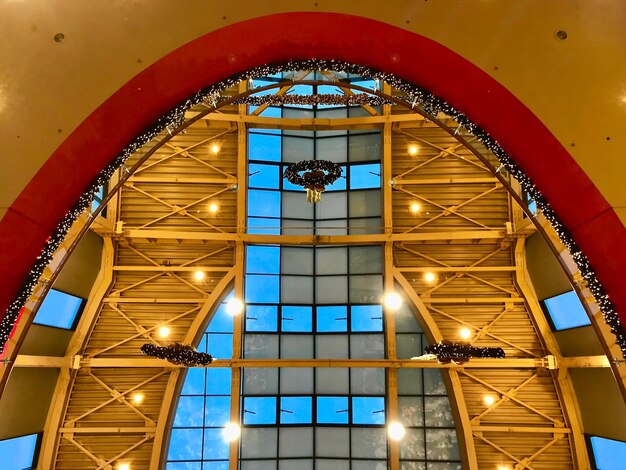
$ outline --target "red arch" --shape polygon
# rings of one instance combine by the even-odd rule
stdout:
[[[491,134],[535,183],[557,212],[589,259],[620,314],[621,321],[626,324],[626,272],[626,230],[608,203],[573,159],[535,115],[500,84],[477,67],[445,47],[425,37],[371,19],[331,13],[285,13],[244,21],[207,34],[175,50],[130,80],[91,114],[50,157],[14,202],[0,223],[0,318],[14,297],[47,239],[64,215],[102,168],[147,126],[179,102],[199,89],[231,75],[263,64],[291,59],[339,59],[389,72],[427,89],[446,100]]]

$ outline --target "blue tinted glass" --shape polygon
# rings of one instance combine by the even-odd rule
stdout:
[[[310,332],[312,329],[312,307],[308,306],[283,306],[282,309],[281,325],[282,331],[289,332]]]
[[[209,326],[207,331],[212,332],[224,332],[228,333],[233,331],[233,316],[227,313],[226,308],[226,301],[221,303],[210,322]],[[233,296],[232,295],[228,295],[227,299]]]
[[[281,217],[281,195],[279,191],[259,190],[248,190],[248,215],[262,217]]]
[[[214,396],[206,398],[206,406],[204,407],[205,417],[205,426],[209,427],[214,426],[223,426],[230,422],[230,396]]]
[[[256,188],[279,189],[279,180],[280,166],[275,165],[249,164],[249,188]]]
[[[202,429],[178,429],[174,428],[171,433],[170,444],[168,455],[168,460],[198,460],[201,458],[202,444]]]
[[[276,424],[276,397],[246,397],[244,400],[244,424],[247,425],[272,424]]]
[[[353,424],[376,424],[381,425],[385,423],[385,405],[383,397],[353,397],[352,402]]]
[[[581,326],[589,325],[590,321],[587,314],[574,291],[570,291],[565,293],[545,300],[545,304],[557,330],[559,330]]]
[[[528,203],[528,207],[530,211],[532,214],[536,214],[537,210],[536,202],[533,200],[532,200]]]
[[[66,329],[70,329],[72,326],[77,313],[82,303],[82,299],[53,289],[50,289],[39,309],[34,320],[34,323]]]
[[[591,439],[592,448],[597,468],[601,470],[622,470],[626,461],[626,442],[619,441],[593,436]]]
[[[249,133],[248,137],[249,149],[249,160],[272,161],[277,162],[281,161],[281,136],[272,134],[263,134]]]
[[[206,369],[207,372],[206,389],[205,393],[209,395],[230,395],[231,391],[231,369],[227,368],[217,368],[211,367]]]
[[[269,275],[246,275],[245,284],[245,299],[246,303],[278,303],[279,299],[279,276]]]
[[[182,391],[182,395],[200,395],[204,393],[205,383],[205,370],[201,368],[189,368],[187,372]]]
[[[227,461],[219,461],[215,462],[203,462],[202,470],[229,470],[229,462]]]
[[[326,191],[330,191],[345,190],[346,188],[346,166],[344,165],[342,166],[341,167],[342,171],[341,173],[341,177],[337,179],[334,183],[326,187]]]
[[[246,331],[277,331],[277,306],[251,305],[247,305],[246,310]]]
[[[317,332],[338,332],[347,331],[347,306],[329,306],[327,307],[317,307]]]
[[[202,470],[200,462],[168,462],[166,466],[166,470]]]
[[[381,179],[380,175],[381,171],[379,162],[378,164],[352,165],[350,168],[350,189],[380,188],[381,184]]]
[[[34,454],[38,436],[37,434],[29,435],[0,441],[0,467],[4,470],[20,470],[30,468],[33,464]]]
[[[317,422],[321,424],[348,424],[348,397],[317,397]]]
[[[216,428],[212,429],[204,429],[204,437],[203,454],[205,459],[227,459],[229,452],[229,443],[222,437],[222,428]],[[201,441],[200,440],[196,444],[199,449],[201,445]]]
[[[201,396],[181,396],[178,403],[174,423],[174,427],[202,427],[203,423],[203,412],[204,398]]]
[[[383,331],[382,309],[382,305],[360,305],[351,307],[351,327],[352,331]]]
[[[280,248],[272,246],[259,246],[251,245],[247,247],[246,258],[246,273],[267,274],[279,274],[280,270]]]
[[[94,212],[100,205],[103,199],[104,195],[104,190],[103,186],[99,186],[97,193],[94,196],[94,198],[91,205],[91,212]]]
[[[276,84],[276,82],[274,81],[259,79],[254,79],[252,83],[252,89],[254,89],[270,85]],[[253,96],[262,96],[274,94],[280,88],[276,87],[277,88],[270,88],[270,89],[254,93]]]
[[[308,424],[312,422],[312,397],[282,397],[280,400],[280,418],[281,424]]]
[[[321,94],[326,94],[341,95],[343,94],[338,87],[330,85],[319,85],[318,88],[318,93]]]
[[[257,234],[276,235],[280,234],[280,219],[259,218],[253,217],[248,217],[248,234]]]
[[[287,179],[283,178],[283,188],[284,190],[293,191],[300,191],[304,192],[305,190],[303,187],[295,185],[289,182]],[[288,166],[286,165],[284,166],[283,167],[282,173],[283,175],[285,170]]]
[[[208,334],[208,353],[212,355],[213,357],[221,359],[230,359],[232,356],[232,334]]]
[[[375,80],[361,80],[359,81],[352,81],[351,83],[357,86],[372,89],[372,90],[377,89],[376,82]],[[364,92],[357,90],[353,90],[354,93],[364,93]]]
[[[201,339],[197,347],[197,350],[200,352],[208,352],[208,337],[206,333],[205,333]]]

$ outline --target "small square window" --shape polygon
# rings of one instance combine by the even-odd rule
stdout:
[[[246,272],[250,274],[279,274],[280,270],[280,247],[272,246],[265,246],[251,245],[247,247],[246,254]]]
[[[383,330],[383,314],[381,305],[360,305],[351,307],[351,329],[355,332],[379,332]]]
[[[50,289],[39,309],[34,319],[34,323],[42,325],[66,329],[70,329],[74,326],[77,315],[83,305],[84,299],[52,289]]]
[[[276,235],[280,234],[280,219],[276,218],[271,218],[249,217],[248,220],[248,234],[257,234]]]
[[[350,166],[350,189],[362,189],[381,188],[381,167],[380,163],[374,164],[354,165]]]
[[[30,468],[35,462],[39,434],[33,434],[14,438],[0,440],[0,468],[9,470],[14,469]]]
[[[281,424],[310,424],[312,421],[312,397],[282,397],[280,400],[280,420]]]
[[[348,401],[348,397],[317,397],[317,422],[320,424],[348,424],[348,419],[349,415],[348,410],[349,405]]]
[[[275,275],[246,275],[245,290],[245,303],[278,303],[279,299],[279,276]]]
[[[279,189],[280,178],[279,177],[280,168],[278,165],[250,164],[249,167],[249,188]]]
[[[263,331],[272,332],[277,332],[277,306],[273,305],[247,305],[246,308],[245,327],[246,331],[255,332]]]
[[[245,397],[243,403],[243,421],[245,425],[259,425],[276,424],[276,397]]]
[[[249,133],[248,137],[249,155],[249,160],[254,160],[280,162],[281,160],[281,136],[279,135]]]
[[[590,325],[590,321],[588,316],[578,297],[574,291],[570,291],[547,299],[543,302],[557,330],[567,329],[581,326]]]
[[[316,309],[317,313],[316,317],[317,327],[317,331],[325,333],[328,332],[343,332],[347,331],[347,306],[323,306]]]
[[[619,441],[595,436],[590,438],[593,455],[595,462],[595,468],[606,470],[618,470],[623,469],[624,462],[626,461],[626,442]]]
[[[281,327],[283,332],[310,332],[312,329],[312,307],[306,306],[282,306]]]

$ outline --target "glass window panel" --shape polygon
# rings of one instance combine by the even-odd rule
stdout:
[[[352,457],[363,458],[374,458],[385,459],[387,456],[387,451],[386,428],[353,428],[351,434],[351,445]]]
[[[281,348],[280,357],[286,359],[306,359],[313,358],[314,354],[313,349],[313,337],[309,335],[287,335],[283,334],[281,337]]]
[[[293,460],[279,460],[279,470],[314,470],[314,465],[313,460],[305,459],[297,459]]]
[[[304,248],[284,247],[282,250],[281,266],[282,274],[290,274],[313,275],[313,248]]]
[[[346,118],[348,115],[347,111],[348,107],[332,107],[334,108],[318,109],[317,112],[318,117],[338,119],[336,118]],[[323,85],[318,87],[318,93],[331,94],[341,94],[338,88],[334,86]],[[318,135],[323,132],[323,136],[328,135],[328,131],[318,132]]]
[[[349,392],[349,383],[348,368],[315,368],[316,382],[316,392],[319,394],[336,394],[347,395]]]
[[[348,358],[348,335],[339,335],[335,334],[329,335],[323,335],[321,334],[316,336],[316,358]]]
[[[312,221],[302,220],[282,219],[283,231],[283,235],[313,235],[313,225]]]
[[[352,414],[353,424],[361,425],[365,424],[372,425],[381,425],[385,424],[385,402],[384,397],[352,397]]]
[[[406,462],[401,462],[401,470],[426,470],[426,464],[425,462],[405,461]]]
[[[278,358],[278,335],[247,334],[246,333],[244,341],[244,350],[246,358]]]
[[[363,191],[348,192],[349,198],[349,209],[351,218],[368,217],[381,216],[381,201],[380,190],[361,190]],[[339,194],[347,194],[345,193],[336,193]]]
[[[351,307],[351,330],[355,332],[378,331],[383,331],[383,314],[381,305],[356,305]]]
[[[422,330],[418,322],[416,317],[405,301],[401,307],[395,314],[396,332],[421,332]]]
[[[614,470],[618,470],[622,468],[623,464],[626,460],[626,442],[619,441],[595,436],[591,436],[590,440],[596,465],[598,469]]]
[[[277,191],[263,190],[248,190],[248,216],[265,217],[281,217],[281,193]]]
[[[245,323],[246,331],[277,331],[277,306],[259,305],[246,305],[246,312]]]
[[[574,291],[570,291],[547,299],[544,302],[547,309],[557,330],[572,328],[591,324],[588,316],[578,297]]]
[[[305,303],[309,304],[313,303],[313,277],[305,276],[281,276],[281,301],[284,303]],[[285,317],[285,312],[283,308],[283,318]],[[283,319],[283,325],[285,323]]]
[[[206,389],[205,393],[209,395],[217,395],[221,394],[226,395],[230,395],[231,372],[231,368],[216,368],[212,367],[206,369],[207,375]]]
[[[212,355],[213,357],[222,359],[225,358],[232,358],[232,347],[233,335],[231,334],[212,333],[208,335],[208,353]]]
[[[168,462],[166,465],[166,470],[207,470],[202,468],[201,462]],[[0,457],[0,465],[2,462],[2,457]],[[212,468],[208,470],[213,470]]]
[[[308,424],[312,423],[312,397],[281,397],[280,402],[280,420],[281,424]],[[291,454],[287,456],[307,456],[312,455],[312,446],[310,452],[301,454]],[[282,441],[282,433],[281,436],[281,449],[285,443]],[[312,431],[307,439],[312,440]]]
[[[401,459],[425,459],[424,438],[424,430],[422,429],[406,428],[406,433],[404,438],[400,442],[400,455]]]
[[[323,194],[321,201],[315,204],[315,215],[316,219],[343,219],[347,218],[347,192],[331,192]],[[380,205],[380,200],[376,202]]]
[[[315,271],[317,275],[328,275],[347,274],[347,247],[333,247],[331,248],[317,248],[315,251]]]
[[[346,190],[347,186],[347,170],[344,164],[341,168],[341,176],[330,185],[326,187],[326,191],[337,191]]]
[[[249,157],[250,160],[272,161],[277,162],[281,161],[281,136],[279,135],[249,133],[248,137]]]
[[[328,160],[337,163],[346,163],[348,158],[347,151],[347,136],[341,136],[339,137],[333,137],[318,139],[315,140],[317,149],[317,160]]]
[[[243,372],[243,393],[247,395],[278,395],[278,370],[275,368],[245,368]]]
[[[0,440],[0,468],[7,470],[11,470],[30,469],[33,464],[34,456],[37,445],[38,438],[37,434],[15,437],[15,438]]]
[[[402,422],[407,426],[424,427],[424,408],[423,397],[416,396],[410,397],[400,396],[398,399],[399,414]]]
[[[279,276],[269,275],[246,275],[245,284],[245,299],[246,303],[278,303],[279,299]]]
[[[245,397],[243,401],[243,417],[244,425],[263,425],[276,424],[276,397]]]
[[[304,194],[299,192],[284,192],[282,196],[282,202],[283,216],[284,218],[299,219],[305,219],[312,220],[314,215],[314,205],[308,202]]]
[[[381,166],[379,162],[374,164],[358,165],[350,165],[350,189],[360,189],[381,188]]]
[[[336,428],[320,427],[316,429],[316,442],[315,455],[318,457],[327,457],[336,458],[349,457],[349,430],[346,428]],[[334,470],[336,467],[328,467]]]
[[[205,408],[205,419],[204,426],[225,426],[230,420],[230,396],[212,396],[206,398]]]
[[[233,332],[233,316],[227,313],[226,308],[226,301],[232,297],[233,297],[232,293],[227,296],[225,301],[220,304],[210,321],[207,331],[212,332]]]
[[[424,393],[427,395],[446,395],[446,391],[442,375],[440,371],[436,369],[423,369],[424,377]]]
[[[385,370],[381,368],[354,368],[350,370],[351,382],[351,393],[359,395],[368,395],[385,394],[386,392]]]
[[[246,252],[246,273],[259,274],[279,274],[280,270],[280,259],[281,251],[280,247],[268,246],[248,245]]]
[[[241,452],[241,456],[243,459],[252,458],[276,458],[277,442],[277,432],[276,428],[247,428],[243,427],[241,437],[242,441]]]
[[[275,235],[280,234],[280,219],[263,218],[253,217],[248,217],[248,234],[273,234]]]
[[[381,160],[381,137],[380,133],[370,134],[350,135],[349,140],[349,158],[350,162],[363,161]]]
[[[349,416],[348,411],[348,397],[332,397],[322,396],[317,398],[317,422],[320,424],[348,424],[348,420]]]
[[[351,470],[384,470],[388,469],[386,461],[364,460],[356,460],[352,462]]]
[[[201,428],[195,429],[179,429],[173,428],[171,434],[168,455],[168,460],[200,460],[202,451],[201,443],[203,430]],[[220,441],[224,441],[220,436]]]
[[[347,276],[325,276],[323,277],[317,277],[315,285],[315,299],[318,304],[347,304]]]
[[[199,368],[189,368],[187,370],[181,395],[202,395],[204,391],[205,385],[205,369]]]
[[[317,235],[347,235],[348,229],[348,224],[347,220],[343,219],[335,219],[331,220],[318,220],[315,222],[316,232]]]
[[[80,309],[83,302],[81,298],[52,289],[50,289],[39,309],[33,321],[38,324],[65,329],[71,329],[74,323],[76,316]]]
[[[380,302],[383,294],[383,280],[382,275],[350,275],[350,303],[375,303]]]
[[[294,137],[285,135],[283,138],[283,161],[289,163],[293,163],[305,160],[314,160],[314,150],[315,140],[310,138],[302,137]],[[297,117],[302,119],[302,116]],[[293,135],[293,132],[289,133]]]
[[[312,331],[312,307],[308,306],[282,306],[281,326],[283,332],[308,332]],[[305,302],[305,299],[300,301]]]
[[[384,338],[382,334],[352,334],[350,340],[350,358],[375,359],[381,359],[385,357]]]
[[[313,386],[313,379],[314,369],[310,368],[280,368],[280,394],[313,394],[314,391]]]
[[[320,459],[316,459],[315,464],[315,470],[350,470],[350,460],[336,460]]]
[[[279,189],[280,166],[274,165],[255,164],[251,163],[249,166],[249,187],[252,188]]]
[[[382,233],[382,221],[378,216],[373,218],[354,218],[350,219],[349,224],[349,231],[351,235],[368,234],[375,234]]]
[[[328,306],[324,307],[317,307],[316,312],[316,328],[318,332],[343,332],[347,331],[347,306]]]
[[[204,397],[200,396],[180,396],[174,421],[174,427],[202,427],[203,423],[203,415]]]
[[[462,470],[462,467],[460,463],[446,462],[428,462],[428,470]],[[618,470],[616,467],[614,470]],[[609,468],[608,470],[613,470]]]
[[[352,246],[349,250],[349,268],[351,274],[359,274],[378,273],[382,272],[382,249],[378,246],[365,246],[361,247],[357,246]]]
[[[282,184],[283,182],[283,190],[286,191],[297,191],[302,194],[306,191],[303,187],[293,184],[289,181],[283,177]],[[286,170],[289,165],[288,164],[282,166],[282,171],[281,175],[284,175],[285,170]]]
[[[422,377],[421,370],[415,369],[398,369],[398,393],[406,395],[423,394],[422,381]]]
[[[426,426],[431,427],[454,427],[454,423],[448,397],[425,397],[425,410]]]
[[[413,357],[418,357],[422,355],[423,351],[421,343],[421,335],[417,334],[397,334],[396,337],[397,357],[403,359],[409,359]]]
[[[458,446],[456,432],[454,429],[426,429],[426,458],[430,460],[459,460],[460,456]]]
[[[275,470],[277,462],[274,460],[251,460],[247,461],[243,460],[241,463],[241,470]]]

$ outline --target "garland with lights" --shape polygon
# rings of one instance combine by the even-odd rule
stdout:
[[[306,160],[291,164],[285,169],[283,177],[291,183],[295,185],[304,187],[307,191],[307,201],[311,203],[319,202],[321,198],[321,193],[341,176],[342,169],[338,164],[325,160]],[[301,175],[300,176],[300,172],[305,172]]]
[[[142,346],[141,350],[144,355],[166,360],[173,364],[188,367],[206,366],[213,361],[213,357],[207,353],[199,352],[192,346],[177,342],[166,346],[158,346],[151,343],[147,343]]]
[[[336,60],[322,60],[312,59],[288,61],[280,64],[269,64],[234,75],[216,84],[200,90],[155,121],[152,125],[136,138],[104,168],[71,209],[65,215],[35,261],[21,288],[0,321],[0,351],[3,350],[18,319],[22,308],[33,292],[43,272],[73,223],[90,205],[96,192],[132,154],[164,130],[171,134],[185,120],[185,111],[198,104],[216,105],[223,91],[242,81],[297,70],[336,71],[340,73],[348,73],[367,78],[385,81],[404,93],[407,106],[413,109],[418,109],[431,116],[435,116],[441,111],[460,123],[458,131],[463,128],[496,156],[504,168],[520,183],[521,187],[533,200],[557,233],[561,241],[570,252],[579,269],[581,274],[600,309],[624,356],[626,357],[626,332],[611,301],[603,288],[587,258],[574,241],[572,236],[534,184],[490,135],[449,104],[426,90],[411,84],[391,74],[366,67]]]
[[[328,94],[300,95],[296,94],[249,96],[241,99],[234,102],[234,104],[244,104],[256,106],[266,105],[271,106],[300,105],[310,106],[319,105],[352,106],[362,106],[366,105],[373,106],[379,106],[387,104],[392,104],[392,102],[379,96],[361,93],[349,95],[347,94],[342,95]]]
[[[468,343],[458,343],[447,340],[442,340],[437,344],[425,346],[425,353],[437,356],[438,362],[445,364],[452,362],[456,364],[465,364],[472,358],[496,358],[498,359],[505,358],[505,353],[503,349],[499,347],[476,347],[472,346]]]

